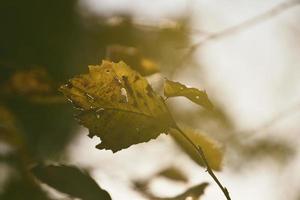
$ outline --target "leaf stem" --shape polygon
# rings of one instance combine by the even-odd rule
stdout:
[[[214,173],[209,164],[202,149],[199,145],[197,146],[186,134],[176,125],[174,128],[179,131],[184,138],[192,145],[200,156],[204,163],[206,167],[206,170],[213,179],[217,184],[222,191],[225,196],[227,200],[231,200],[229,193],[226,187],[223,186]]]

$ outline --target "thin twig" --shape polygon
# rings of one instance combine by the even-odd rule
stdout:
[[[209,41],[221,38],[226,36],[240,31],[255,25],[271,18],[282,13],[284,11],[299,4],[300,4],[300,0],[291,0],[277,5],[269,10],[263,13],[245,21],[241,23],[225,29],[221,31],[209,34],[202,40],[194,44],[189,48],[188,55],[189,55],[194,52],[197,48],[206,42]]]
[[[177,125],[176,124],[176,130],[178,130],[181,134],[195,149],[200,156],[204,163],[206,167],[206,169],[209,174],[214,180],[222,191],[225,196],[227,200],[231,200],[229,193],[226,187],[223,186],[218,179],[211,168],[209,164],[201,147],[196,145]]]
[[[228,191],[226,187],[223,186],[215,175],[212,170],[209,166],[209,164],[201,147],[199,146],[198,145],[198,150],[200,153],[204,162],[207,167],[207,171],[214,180],[218,185],[228,200],[230,200],[231,199]]]
[[[298,103],[291,106],[287,108],[287,109],[280,112],[272,118],[264,123],[258,127],[254,129],[245,130],[239,131],[233,131],[234,135],[243,135],[243,138],[244,140],[252,137],[261,132],[266,131],[270,128],[275,125],[279,122],[287,118],[291,115],[296,113],[299,112],[300,108],[300,104],[298,101]]]
[[[265,12],[254,17],[244,21],[236,25],[226,28],[225,29],[214,33],[206,34],[206,36],[200,41],[195,43],[188,47],[186,52],[184,54],[180,60],[178,66],[180,67],[173,69],[175,70],[171,71],[170,76],[173,76],[178,71],[180,71],[181,67],[199,47],[210,41],[211,41],[222,38],[235,33],[245,30],[258,24],[280,14],[288,9],[298,5],[300,5],[300,0],[291,0],[284,2],[277,5]]]

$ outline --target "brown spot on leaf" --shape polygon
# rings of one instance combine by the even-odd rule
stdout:
[[[140,92],[136,92],[136,94],[138,98],[142,98],[142,94]]]
[[[134,79],[134,82],[138,81],[140,78],[137,74]]]

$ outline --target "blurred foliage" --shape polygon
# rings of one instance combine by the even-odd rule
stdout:
[[[46,72],[43,68],[38,68],[40,69],[32,69],[29,71],[18,71],[14,74],[12,76],[9,81],[8,85],[7,85],[9,92],[15,93],[21,95],[29,95],[37,93],[41,93],[43,94],[51,92],[52,88],[50,87],[50,83],[51,84]]]
[[[0,194],[0,199],[3,200],[22,200],[26,199],[35,200],[50,200],[50,198],[46,195],[44,191],[42,191],[38,184],[34,183],[30,178],[29,180],[23,176],[18,178],[13,178],[8,182],[4,188],[4,193]]]
[[[188,180],[185,174],[179,169],[175,167],[169,167],[167,168],[162,170],[156,175],[161,176],[174,181],[185,182],[189,181]]]
[[[46,67],[52,76],[57,80],[63,80],[67,78],[71,75],[81,73],[85,66],[91,63],[98,63],[100,58],[104,58],[106,53],[106,47],[114,44],[134,47],[143,52],[144,57],[149,57],[159,61],[165,66],[164,71],[174,67],[178,63],[180,48],[185,47],[189,41],[188,36],[188,19],[174,19],[176,26],[154,27],[137,26],[132,21],[130,15],[119,14],[120,21],[116,24],[107,23],[108,20],[100,15],[96,16],[89,15],[84,19],[77,13],[77,1],[71,0],[60,1],[58,0],[51,0],[42,1],[30,0],[25,2],[21,2],[17,0],[3,0],[1,3],[0,21],[2,25],[2,30],[0,34],[0,63],[11,68],[28,68],[32,64]],[[160,48],[157,48],[157,44],[160,44]]]
[[[159,198],[162,200],[188,200],[186,199],[195,200],[199,200],[199,197],[204,194],[204,191],[205,189],[208,185],[208,183],[204,183],[197,185],[190,188],[188,190],[181,194],[171,198]]]
[[[175,196],[171,197],[159,197],[153,194],[149,191],[149,187],[151,183],[148,179],[147,181],[138,182],[140,181],[135,182],[135,189],[142,194],[147,198],[150,200],[193,200],[199,200],[200,196],[202,196],[203,195],[205,190],[208,185],[209,184],[205,182],[191,187],[189,188],[184,192]]]
[[[87,65],[91,63],[98,63],[100,59],[105,58],[113,60],[123,60],[129,63],[144,75],[155,73],[160,69],[166,73],[170,72],[177,64],[180,57],[181,49],[176,47],[185,47],[189,43],[188,34],[188,19],[182,18],[174,19],[175,26],[155,26],[151,27],[135,24],[130,15],[118,14],[112,17],[120,19],[118,23],[110,23],[111,19],[100,16],[95,16],[85,13],[85,18],[80,15],[77,0],[47,0],[43,1],[31,0],[26,1],[10,0],[2,0],[0,6],[0,22],[2,26],[0,35],[0,145],[5,142],[14,150],[1,157],[1,162],[7,163],[16,173],[14,177],[10,177],[3,194],[0,199],[48,199],[44,193],[32,178],[28,169],[29,164],[42,160],[60,160],[64,155],[64,149],[75,135],[77,127],[72,117],[72,109],[65,104],[65,100],[57,92],[57,86],[70,77],[84,72]],[[161,48],[156,48],[159,43]]]
[[[180,67],[185,67],[193,62],[192,56],[182,63],[183,53],[190,44],[189,35],[191,31],[189,18],[184,16],[172,19],[170,23],[162,26],[153,26],[137,24],[129,14],[115,14],[110,18],[84,13],[84,18],[79,13],[88,11],[79,9],[77,0],[46,0],[42,1],[34,0],[21,1],[15,0],[2,0],[0,6],[0,21],[1,25],[0,42],[0,144],[9,145],[13,151],[1,156],[1,161],[9,165],[15,172],[5,186],[4,193],[0,195],[0,199],[48,199],[47,195],[42,191],[38,182],[36,182],[28,168],[33,163],[43,160],[60,160],[64,155],[64,150],[74,136],[78,127],[72,117],[73,112],[61,95],[57,91],[58,87],[70,77],[84,73],[88,65],[92,63],[96,64],[103,58],[116,62],[123,60],[135,70],[145,76],[160,72],[167,77]],[[241,152],[245,159],[268,155],[283,159],[288,155],[293,154],[293,150],[290,146],[279,141],[262,140],[254,144],[244,144],[234,131],[234,126],[231,120],[222,108],[213,107],[205,92],[194,88],[189,88],[179,83],[166,80],[165,97],[183,96],[208,109],[197,109],[192,112],[179,113],[173,112],[177,121],[192,127],[200,128],[214,136],[218,134],[222,141]],[[134,131],[134,138],[122,147],[129,146],[133,143],[144,142],[145,138],[136,133],[146,130],[161,131],[166,129],[158,126],[153,122],[160,121],[154,114],[155,120],[146,127],[139,127],[145,120],[141,117],[126,113],[119,115],[123,125],[114,129],[119,132],[126,130]],[[222,156],[221,149],[208,137],[197,133],[192,129],[184,129],[186,133],[196,143],[202,146],[209,162],[216,171],[221,169]],[[91,103],[90,98],[85,92],[82,97],[87,105],[96,107],[77,118],[82,118],[82,123],[88,126],[95,121],[99,121],[98,115],[111,114],[115,116],[115,112],[96,111],[100,104]],[[190,147],[176,131],[171,131],[172,135],[181,147],[198,163],[202,164]],[[167,169],[160,175],[173,179],[184,180],[184,176],[174,169]],[[74,172],[80,174],[80,170],[67,168],[63,168],[63,174]],[[118,94],[121,101],[131,100],[128,88],[126,96]],[[207,185],[203,184],[195,187],[200,196]],[[126,139],[126,134],[115,134],[111,141],[120,141],[120,135]],[[147,97],[147,90],[140,92],[144,95],[141,99],[147,99],[148,104],[152,102]],[[183,198],[188,194],[194,194],[192,189],[174,199]],[[161,103],[155,103],[151,106],[165,106],[160,99],[155,99]],[[126,119],[136,119],[136,123],[126,124]],[[88,191],[87,185],[82,184],[80,189]],[[126,89],[125,80],[121,80],[121,85]],[[137,91],[146,89],[135,85]],[[103,124],[109,120],[100,118]],[[150,135],[146,140],[158,136]],[[51,168],[44,167],[40,169],[47,170]],[[90,136],[94,135],[96,131],[92,131]],[[126,107],[127,111],[134,108]],[[146,111],[144,106],[141,111]],[[94,180],[90,179],[91,185]],[[113,128],[108,126],[107,130]],[[141,100],[136,103],[140,104]]]
[[[20,137],[17,132],[18,132],[16,125],[16,120],[14,115],[5,107],[1,105],[0,106],[0,141],[1,141],[13,146],[20,146],[21,141],[22,142],[18,137]]]
[[[237,157],[241,160],[237,163],[240,167],[245,164],[245,161],[250,162],[255,162],[258,160],[265,158],[270,158],[277,162],[278,164],[283,165],[287,163],[292,157],[296,155],[296,151],[294,147],[290,144],[287,142],[283,140],[277,140],[273,138],[261,138],[263,139],[256,140],[249,142],[237,142],[234,144],[237,151],[236,153],[240,155]]]
[[[58,96],[57,87],[51,79],[45,69],[41,67],[37,68],[33,68],[28,70],[18,70],[8,78],[8,80],[3,83],[1,90],[1,94],[0,94],[3,98],[10,99],[18,97],[24,99],[33,103],[41,104],[56,103],[65,103],[64,99],[59,95]]]
[[[95,181],[90,177],[88,173],[81,170],[73,166],[59,165],[61,166],[47,165],[49,166],[42,165],[38,165],[31,169],[33,173],[38,179],[52,187],[62,192],[70,195],[74,197],[77,197],[83,200],[111,200],[110,196],[105,190],[101,189]]]
[[[116,62],[123,61],[133,68],[134,70],[139,72],[141,75],[146,76],[159,72],[159,67],[157,63],[149,58],[147,58],[143,57],[143,55],[137,48],[133,47],[124,46],[118,45],[112,45],[107,48],[107,59],[113,62]]]
[[[8,106],[15,114],[20,122],[20,126],[31,149],[32,153],[41,158],[48,155],[54,157],[65,147],[72,135],[74,124],[70,115],[72,110],[67,106],[61,104],[61,99],[52,93],[56,93],[56,86],[71,76],[84,72],[87,65],[91,63],[98,63],[100,58],[122,59],[127,61],[141,71],[148,74],[156,71],[156,67],[160,66],[166,73],[176,66],[175,58],[180,58],[181,49],[176,47],[185,47],[189,42],[188,36],[189,24],[188,19],[182,18],[174,19],[172,25],[160,26],[145,26],[135,24],[130,15],[118,14],[112,17],[120,19],[117,23],[111,23],[111,18],[102,17],[101,14],[97,16],[86,14],[84,19],[78,12],[77,1],[71,0],[62,1],[56,0],[37,1],[33,0],[25,1],[3,0],[0,6],[0,20],[2,27],[0,34],[0,67],[1,71],[0,76],[1,91],[0,93],[3,105]],[[135,49],[136,54],[129,56],[130,48]],[[3,93],[4,86],[14,93]],[[51,95],[47,94],[45,90],[51,90]],[[53,142],[53,139],[60,137],[59,141]],[[161,48],[156,48],[159,43]],[[37,105],[42,103],[47,105]]]
[[[222,163],[223,155],[222,150],[212,139],[189,128],[183,128],[184,133],[197,145],[195,146],[200,146],[205,154],[207,160],[210,165],[211,168],[215,170],[220,171],[222,167]],[[201,158],[198,153],[185,138],[183,138],[180,132],[175,129],[170,129],[170,133],[173,137],[174,139],[177,143],[194,161],[202,166],[205,166],[205,164]]]

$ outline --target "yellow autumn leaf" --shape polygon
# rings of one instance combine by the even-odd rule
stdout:
[[[186,128],[182,128],[183,132],[191,139],[196,146],[200,146],[202,149],[209,164],[211,168],[215,170],[220,171],[222,166],[222,162],[223,154],[221,148],[213,140],[202,134],[197,132],[192,129]],[[206,166],[201,158],[196,150],[191,145],[182,135],[178,130],[174,129],[170,129],[170,133],[173,137],[176,142],[183,150],[185,152],[189,155],[189,157],[202,166]]]
[[[101,65],[89,66],[89,74],[80,75],[70,79],[68,83],[59,88],[69,100],[80,110],[77,118],[81,124],[88,128],[91,137],[95,135],[100,137],[101,142],[96,148],[103,149],[109,149],[115,152],[128,147],[134,144],[145,142],[157,137],[161,133],[165,133],[174,123],[165,104],[163,99],[155,93],[145,78],[143,78],[140,74],[133,70],[123,62],[115,63],[107,61],[103,61]]]
[[[198,89],[194,88],[189,88],[182,84],[178,82],[174,82],[169,80],[165,80],[164,87],[164,95],[169,98],[170,97],[175,97],[182,96],[187,98],[195,103],[204,107],[205,108],[210,110],[213,109],[213,105],[209,99],[205,91],[202,91]]]

